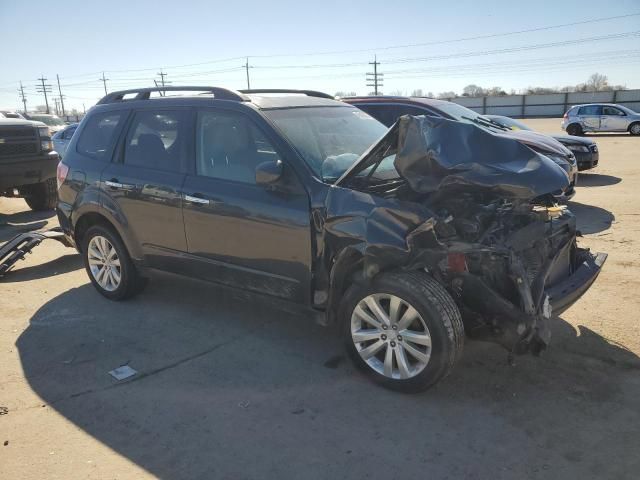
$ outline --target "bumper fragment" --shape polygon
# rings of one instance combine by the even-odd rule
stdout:
[[[596,253],[598,254],[588,256],[569,278],[545,290],[548,296],[549,295],[553,313],[557,315],[565,311],[585,293],[593,283],[599,274],[608,256],[606,253]]]

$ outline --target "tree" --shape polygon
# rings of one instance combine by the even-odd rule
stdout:
[[[437,97],[438,98],[440,99],[453,98],[457,97],[457,94],[455,92],[451,91],[446,91],[438,94]]]
[[[484,94],[488,96],[503,96],[508,94],[500,87],[492,87],[486,90],[485,90]]]
[[[414,89],[411,94],[412,97],[420,97],[424,96],[423,90],[421,89]]]
[[[588,90],[593,91],[598,91],[605,90],[608,85],[608,80],[607,76],[598,73],[594,73],[588,78],[586,85]]]
[[[338,91],[333,95],[336,97],[346,97],[355,96],[357,95],[355,91],[347,91],[349,92],[342,91]]]
[[[392,96],[406,96],[406,92],[400,89],[397,89],[390,92],[391,97]]]
[[[483,88],[478,86],[474,84],[466,85],[463,89],[463,96],[474,97],[484,96],[485,92]]]

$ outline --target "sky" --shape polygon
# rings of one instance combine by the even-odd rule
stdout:
[[[610,83],[640,89],[640,0],[518,1],[358,1],[254,1],[231,2],[203,1],[114,1],[68,0],[62,2],[0,0],[0,30],[5,48],[0,59],[0,108],[23,109],[17,91],[22,80],[30,110],[44,103],[44,97],[36,91],[37,78],[45,76],[58,96],[56,78],[58,74],[67,110],[92,106],[105,92],[101,72],[105,72],[107,91],[149,86],[160,80],[159,72],[167,73],[165,80],[175,85],[212,85],[238,89],[247,87],[245,64],[248,58],[250,82],[252,88],[286,88],[315,89],[333,94],[339,91],[369,94],[366,78],[375,57],[384,76],[382,92],[389,94],[423,89],[424,94],[451,91],[459,93],[469,84],[519,91],[531,86],[553,87],[583,83],[594,71],[607,75]]]

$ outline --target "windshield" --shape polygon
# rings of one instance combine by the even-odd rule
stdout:
[[[54,115],[34,115],[30,115],[30,119],[37,121],[40,121],[44,123],[49,126],[60,126],[65,124],[60,118]]]
[[[368,148],[379,140],[388,131],[384,125],[357,108],[342,107],[312,107],[264,110],[265,115],[273,121],[316,174],[323,181],[332,182],[341,176]]]
[[[520,122],[509,117],[501,116],[493,116],[492,115],[485,117],[490,120],[498,123],[512,130],[524,130],[531,131],[532,129],[524,124]]]

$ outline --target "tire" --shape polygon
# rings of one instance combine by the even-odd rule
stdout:
[[[568,126],[566,130],[567,134],[576,136],[580,136],[584,133],[582,128],[579,124],[573,123]]]
[[[51,210],[55,208],[58,200],[56,180],[54,177],[44,182],[29,186],[26,192],[25,201],[32,210],[37,211]]]
[[[628,130],[630,134],[635,136],[640,135],[640,122],[634,122],[636,123],[632,123],[629,127]]]
[[[99,293],[111,300],[119,301],[131,298],[142,290],[146,284],[146,279],[141,278],[125,246],[117,233],[109,227],[102,225],[96,225],[89,228],[83,236],[82,252],[85,268],[92,283]],[[102,260],[102,267],[111,266],[111,273],[108,268],[101,276],[100,264]],[[111,256],[107,264],[103,263],[106,256]],[[112,249],[116,252],[113,256],[108,255]]]
[[[338,318],[341,323],[341,333],[347,351],[354,363],[377,383],[387,388],[407,393],[415,393],[425,390],[447,376],[451,371],[462,352],[464,340],[464,329],[460,313],[454,301],[445,289],[425,272],[381,274],[368,285],[355,284],[350,287],[343,298]],[[370,320],[377,321],[373,309],[367,308],[372,299],[388,314],[391,326],[376,328]],[[400,306],[396,308],[395,323],[391,301],[399,302],[393,298],[399,298]],[[419,316],[408,314],[411,306]],[[370,318],[363,321],[362,311]],[[410,323],[404,323],[408,318],[416,318]],[[372,350],[377,352],[365,360]],[[416,348],[420,355],[415,357]]]

